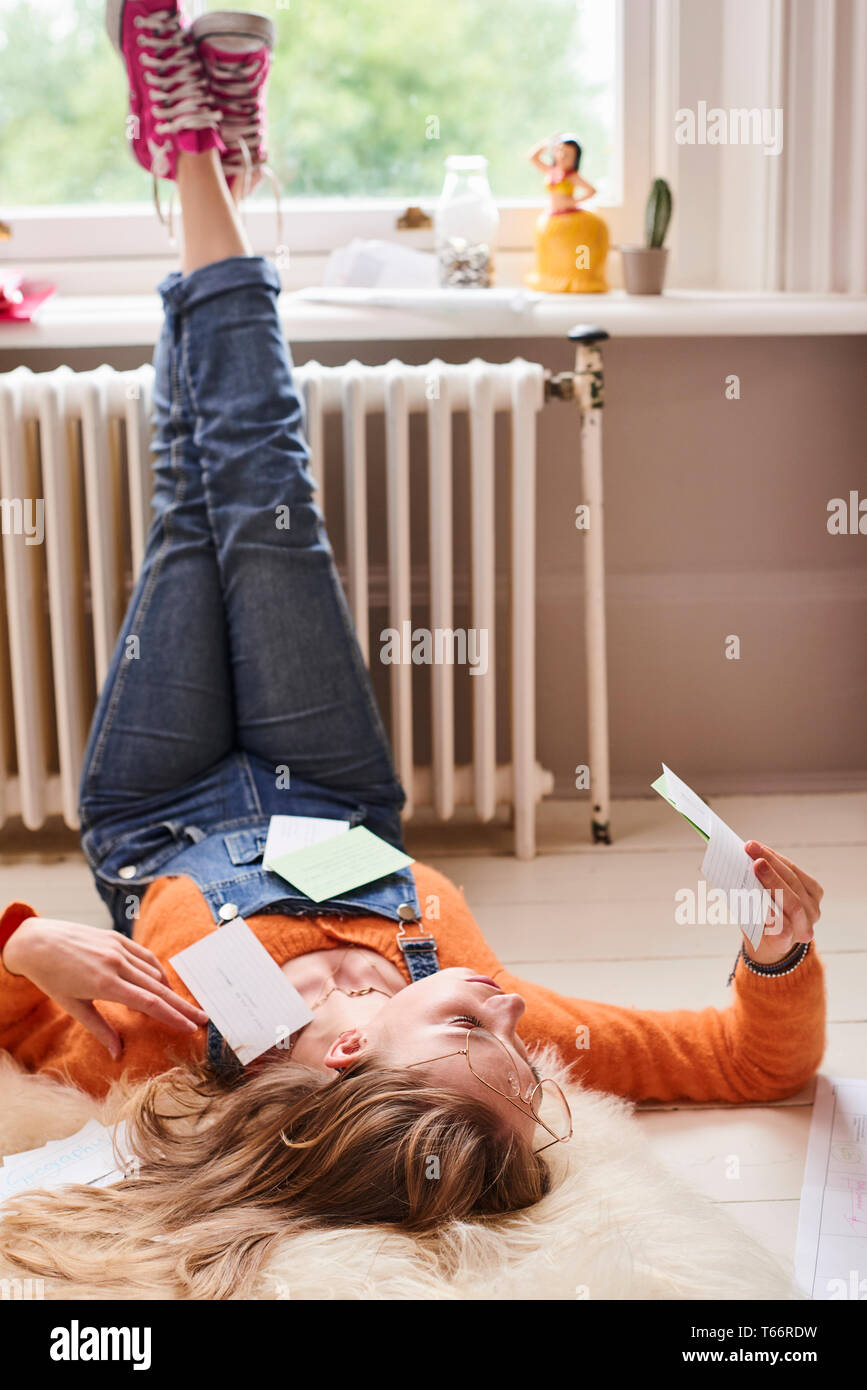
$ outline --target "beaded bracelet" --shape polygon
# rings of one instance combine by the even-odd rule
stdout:
[[[800,965],[810,950],[811,942],[800,943],[786,956],[776,963],[764,965],[754,961],[746,954],[745,946],[741,946],[726,984],[731,984],[734,978],[739,958],[743,959],[745,967],[752,973],[763,976],[780,977],[790,973]]]

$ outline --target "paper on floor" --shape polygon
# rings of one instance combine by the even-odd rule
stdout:
[[[867,1080],[819,1076],[813,1111],[800,1207],[795,1266],[796,1279],[803,1292],[817,1301],[867,1300]]]
[[[307,1005],[243,919],[239,918],[213,932],[171,958],[170,962],[244,1066],[313,1020],[313,1015]]]
[[[754,949],[762,943],[764,932],[764,924],[773,905],[771,895],[760,886],[754,871],[754,862],[747,853],[743,840],[695,793],[663,763],[663,776],[651,785],[665,799],[709,842],[700,870],[711,887],[725,892],[728,896],[728,918],[742,927]]]
[[[129,1164],[130,1156],[126,1146],[124,1125],[108,1128],[92,1118],[75,1134],[66,1139],[51,1141],[38,1148],[5,1156],[0,1173],[0,1204],[9,1198],[38,1188],[58,1189],[71,1184],[102,1186],[123,1180],[125,1173],[119,1164]]]

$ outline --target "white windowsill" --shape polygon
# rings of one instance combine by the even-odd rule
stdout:
[[[485,291],[313,291],[282,294],[281,314],[289,339],[295,343],[514,338],[564,339],[573,325],[587,322],[603,327],[613,336],[652,337],[682,336],[843,335],[867,333],[867,296],[804,294],[755,294],[727,292],[672,290],[661,296],[631,297],[619,290],[602,295],[537,295],[516,288]],[[0,324],[0,350],[154,346],[162,313],[157,296],[57,296],[46,303],[36,321],[29,325]],[[311,295],[328,293],[329,303],[312,299]]]

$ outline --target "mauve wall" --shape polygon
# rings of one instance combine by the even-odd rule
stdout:
[[[828,500],[856,490],[867,499],[866,342],[855,338],[783,338],[620,339],[606,345],[605,476],[612,768],[615,794],[645,790],[662,759],[709,792],[867,786],[867,535],[832,536],[827,531]],[[538,500],[538,742],[540,762],[555,773],[558,793],[572,795],[573,768],[587,759],[581,575],[582,539],[573,522],[581,496],[575,407],[552,402],[540,419]],[[295,358],[338,365],[353,354],[366,361],[484,358],[501,362],[519,354],[559,371],[572,365],[570,345],[540,340],[466,343],[302,344]],[[465,626],[467,496],[464,429],[456,427],[456,624]],[[372,495],[370,526],[376,591],[384,539],[378,427],[370,431]],[[0,354],[0,371],[22,361],[40,371],[64,359],[82,369],[105,359],[104,352]],[[413,480],[414,555],[425,561],[424,467]],[[498,567],[506,574],[509,518],[503,508],[498,518]],[[458,680],[462,754],[468,754],[467,680]],[[329,466],[336,480],[341,468],[338,430],[328,428]],[[340,518],[337,489],[326,498],[338,554]],[[108,354],[117,367],[136,366],[144,354],[127,350]],[[501,622],[497,664],[506,689],[508,650]],[[387,669],[374,661],[374,679],[387,710]],[[740,638],[740,659],[727,660],[724,643],[731,634]],[[725,399],[726,377],[739,376],[740,400]],[[373,614],[373,636],[388,622],[384,611]],[[422,602],[413,613],[417,625],[427,621]],[[424,720],[420,720],[418,756],[422,757]]]

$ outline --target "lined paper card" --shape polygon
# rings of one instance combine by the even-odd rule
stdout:
[[[692,789],[663,764],[663,775],[652,784],[652,788],[675,808],[708,843],[700,870],[710,886],[727,894],[729,920],[739,924],[755,949],[761,944],[764,934],[764,924],[773,905],[772,897],[759,883],[754,871],[754,862],[747,853],[743,841]]]
[[[413,863],[413,859],[364,827],[356,826],[344,834],[276,858],[268,866],[313,901],[320,902],[335,898],[352,889],[375,881]]]
[[[795,1267],[797,1284],[809,1298],[824,1301],[864,1301],[867,1296],[867,1080],[818,1076],[799,1213]]]
[[[122,1165],[130,1163],[130,1156],[126,1148],[124,1127],[121,1123],[113,1131],[92,1118],[76,1133],[65,1139],[50,1141],[36,1149],[24,1151],[6,1156],[0,1169],[0,1204],[11,1197],[37,1189],[57,1190],[72,1184],[103,1186],[122,1181],[125,1175]]]
[[[247,1064],[313,1020],[312,1012],[243,919],[239,918],[213,932],[171,958],[172,965],[243,1065]]]

